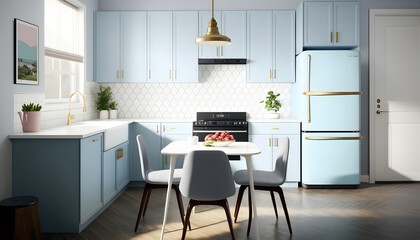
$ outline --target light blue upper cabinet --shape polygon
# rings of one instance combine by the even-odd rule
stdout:
[[[304,15],[304,21],[303,25],[304,29],[304,46],[333,46],[333,30],[334,32],[333,23],[333,2],[304,2]]]
[[[96,82],[119,82],[120,61],[120,12],[97,12],[96,15]]]
[[[221,21],[219,31],[221,31],[221,34],[228,36],[231,40],[231,45],[227,46],[221,46],[219,49],[219,54],[220,58],[246,58],[246,11],[222,11],[221,16]]]
[[[295,82],[295,12],[291,11],[273,11],[273,38],[274,36],[273,45],[273,71],[272,76],[273,82]]]
[[[334,25],[335,37],[334,46],[359,46],[359,2],[334,2]]]
[[[247,82],[295,82],[295,77],[295,15],[294,11],[247,11]]]
[[[302,2],[298,7],[296,13],[296,53],[298,54],[304,50],[317,49],[351,49],[359,47],[359,24],[360,20],[359,7],[359,2]]]
[[[272,47],[273,36],[272,31],[272,11],[247,11],[247,60],[248,62],[246,66],[247,82],[271,82],[271,72],[273,56]]]
[[[147,12],[148,22],[148,82],[172,82],[172,11],[151,11]]]
[[[198,47],[195,43],[195,39],[198,34],[198,11],[173,11],[173,52],[172,56],[173,60],[173,66],[171,74],[172,80],[174,82],[198,82]]]
[[[146,82],[147,74],[147,49],[146,45],[147,37],[146,12],[121,12],[121,53],[121,80],[124,82]]]
[[[207,32],[208,24],[212,16],[212,15],[211,11],[200,11],[199,14],[199,33],[197,37],[202,36]],[[218,47],[210,46],[200,46],[199,49],[199,58],[215,58],[219,57],[219,52]],[[219,28],[219,32],[221,33],[221,11],[214,11],[214,17],[217,23]]]

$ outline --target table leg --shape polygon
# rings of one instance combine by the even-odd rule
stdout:
[[[172,183],[174,172],[176,160],[177,157],[173,155],[170,155],[170,173],[168,179],[168,186],[166,199],[165,206],[164,216],[162,228],[161,235],[160,239],[163,240],[164,235],[164,231],[167,218],[168,211],[171,193],[172,185]]]
[[[257,210],[254,192],[254,183],[253,178],[252,165],[251,156],[245,156],[247,167],[249,177],[250,189],[249,189],[251,192],[251,197],[253,212],[254,213],[253,220],[254,220],[252,224],[255,228],[256,238],[258,240],[259,238],[259,230],[257,214]]]

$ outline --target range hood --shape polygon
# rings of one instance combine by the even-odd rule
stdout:
[[[246,59],[223,59],[219,58],[213,59],[209,59],[199,58],[198,60],[198,64],[201,65],[212,65],[237,64],[246,64]]]

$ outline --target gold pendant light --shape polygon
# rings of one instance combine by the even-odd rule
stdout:
[[[195,43],[198,45],[207,46],[226,46],[231,44],[231,39],[228,37],[220,34],[218,29],[216,20],[214,18],[214,0],[212,0],[212,17],[209,22],[206,34],[202,36],[195,39]]]

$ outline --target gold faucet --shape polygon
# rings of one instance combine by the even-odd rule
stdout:
[[[87,112],[85,100],[85,98],[83,94],[77,91],[73,93],[72,93],[69,98],[69,110],[67,122],[67,125],[71,125],[71,119],[74,119],[75,117],[73,114],[72,116],[70,112],[71,110],[71,99],[76,93],[80,95],[82,97],[83,101],[83,112]]]

